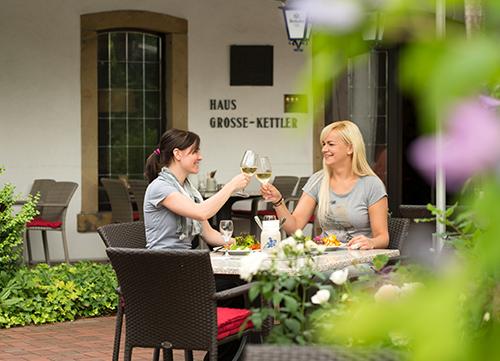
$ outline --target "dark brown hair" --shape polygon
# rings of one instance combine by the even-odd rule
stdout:
[[[145,168],[145,176],[150,183],[157,178],[162,167],[170,165],[174,157],[173,153],[174,149],[184,150],[194,145],[193,151],[198,151],[200,144],[200,137],[196,134],[192,132],[173,128],[166,131],[161,137],[158,148],[147,158]]]

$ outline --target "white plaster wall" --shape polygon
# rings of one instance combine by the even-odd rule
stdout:
[[[253,149],[270,157],[276,174],[309,175],[312,171],[312,123],[310,114],[299,116],[299,127],[295,129],[257,129],[253,126],[247,129],[210,129],[209,121],[210,116],[245,116],[252,118],[259,116],[283,116],[283,94],[297,92],[297,74],[304,69],[307,55],[293,52],[287,41],[281,13],[277,8],[278,2],[271,0],[63,0],[2,0],[0,15],[0,165],[7,167],[7,173],[0,177],[0,184],[7,182],[15,184],[19,192],[27,194],[34,178],[51,178],[81,183],[80,94],[80,14],[112,10],[148,10],[188,19],[189,68],[189,129],[201,135],[203,156],[202,172],[217,169],[218,182],[225,182],[238,172],[240,157],[245,149]],[[229,87],[229,48],[230,44],[247,45],[274,45],[274,87]],[[81,193],[79,188],[71,203],[67,218],[70,258],[75,259],[104,258],[104,248],[97,233],[76,233],[76,214],[80,212]],[[210,98],[237,100],[238,108],[234,111],[209,111]],[[51,256],[56,259],[63,259],[60,233],[49,234]],[[34,258],[42,258],[40,237],[33,237]],[[250,188],[258,189],[254,180]]]

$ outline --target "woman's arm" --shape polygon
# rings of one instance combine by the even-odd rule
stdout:
[[[202,232],[201,236],[202,236],[204,241],[210,245],[213,246],[219,246],[224,245],[224,241],[222,235],[217,230],[213,229],[209,222],[205,220],[205,221],[202,222]],[[233,243],[234,239],[232,237],[229,243]]]
[[[383,197],[378,201],[371,205],[368,209],[372,238],[361,235],[354,237],[348,242],[348,246],[352,247],[355,243],[360,245],[355,248],[364,249],[383,248],[387,248],[389,243],[388,226],[388,201],[387,197]]]
[[[204,221],[214,216],[229,198],[234,191],[241,189],[247,186],[251,177],[242,173],[235,177],[218,192],[206,200],[200,203],[196,203],[190,198],[179,192],[175,192],[170,194],[162,201],[162,205],[178,215],[194,219],[200,221]]]
[[[261,187],[261,191],[265,199],[272,202],[278,218],[286,218],[283,228],[287,234],[292,234],[298,229],[303,229],[313,214],[316,206],[316,200],[306,193],[303,193],[293,213],[290,213],[279,191],[271,184],[266,184]]]

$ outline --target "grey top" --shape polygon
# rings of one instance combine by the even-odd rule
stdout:
[[[358,179],[351,191],[345,194],[338,194],[330,189],[330,206],[328,215],[322,219],[318,219],[320,225],[324,233],[329,234],[335,234],[338,240],[345,242],[349,240],[350,236],[364,235],[371,238],[371,231],[368,210],[369,207],[387,195],[383,182],[377,176],[363,176]],[[312,197],[318,204],[318,195],[323,175],[323,171],[319,171],[312,175],[302,190]]]
[[[196,202],[201,202],[200,198],[194,195],[192,187],[187,179],[181,186],[175,178],[164,168],[157,179],[151,182],[147,188],[144,201],[144,219],[147,243],[146,247],[150,249],[191,249],[191,243],[195,235],[200,233],[201,229],[199,223],[189,218],[182,217],[178,215],[162,205],[162,201],[171,194],[177,192],[188,196]]]

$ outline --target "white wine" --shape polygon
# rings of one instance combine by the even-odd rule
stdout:
[[[257,172],[256,175],[257,180],[261,182],[263,184],[267,183],[270,179],[272,175],[272,172]]]
[[[256,172],[257,168],[258,167],[241,167],[241,170],[242,172],[251,176]]]

